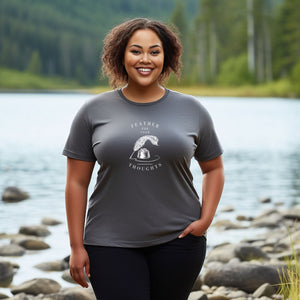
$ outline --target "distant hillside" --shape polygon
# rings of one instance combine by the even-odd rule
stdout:
[[[126,19],[134,17],[148,17],[168,21],[175,6],[175,0],[151,0],[147,1],[133,0],[50,0],[0,0],[0,66],[22,70],[27,70],[36,74],[61,75],[67,78],[76,78],[84,85],[98,79],[99,61],[99,55],[105,33],[115,25]],[[196,13],[198,0],[186,0],[185,3],[188,14],[188,19],[192,20]]]

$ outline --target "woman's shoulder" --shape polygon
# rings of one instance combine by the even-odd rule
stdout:
[[[110,103],[113,98],[114,100],[117,96],[118,98],[118,92],[115,90],[111,91],[109,91],[98,94],[93,96],[87,100],[85,104],[87,108],[88,107],[92,107],[92,108],[96,105],[108,103]]]
[[[171,98],[172,96],[173,101],[184,107],[193,109],[206,111],[206,110],[202,103],[200,98],[189,94],[187,94],[172,90],[169,90],[169,94]]]

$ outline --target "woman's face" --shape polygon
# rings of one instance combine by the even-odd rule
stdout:
[[[128,76],[128,84],[135,84],[139,86],[149,87],[149,86],[158,84],[158,79],[163,70],[164,60],[164,56],[163,45],[161,41],[155,32],[150,29],[142,29],[135,31],[129,40],[125,50],[124,59],[124,66],[127,72]]]

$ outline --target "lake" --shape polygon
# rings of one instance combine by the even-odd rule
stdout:
[[[92,95],[84,94],[4,94],[0,95],[0,194],[8,186],[16,185],[29,193],[31,197],[26,201],[10,204],[0,202],[0,233],[16,233],[21,225],[38,225],[42,218],[48,216],[60,219],[64,224],[49,228],[53,234],[44,240],[51,245],[51,249],[39,252],[31,252],[20,258],[3,258],[21,264],[21,269],[17,272],[13,283],[18,284],[34,277],[46,277],[58,280],[59,275],[55,273],[46,274],[32,267],[37,263],[59,259],[69,254],[69,250],[65,217],[64,202],[65,169],[66,159],[61,154],[72,120],[77,110]],[[215,220],[226,219],[234,221],[237,215],[256,216],[266,209],[279,205],[280,210],[300,202],[300,100],[270,98],[246,98],[200,97],[199,99],[209,111],[212,116],[224,150],[224,160],[226,180],[223,196]],[[254,235],[261,231],[230,230],[226,234],[210,229],[208,235],[209,248],[224,241],[237,242],[250,233]],[[201,171],[194,161],[192,169],[197,190],[201,191]],[[261,197],[270,197],[273,201],[267,205],[259,202]],[[233,212],[225,213],[220,210],[229,205],[235,208]],[[10,242],[6,240],[0,240],[0,245]],[[69,284],[60,281],[64,286]]]

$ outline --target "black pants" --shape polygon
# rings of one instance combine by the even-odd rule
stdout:
[[[189,235],[181,239],[178,238],[169,242],[155,246],[140,248],[126,248],[95,246],[85,245],[90,261],[90,280],[95,293],[98,300],[186,300],[200,271],[203,264],[206,251],[206,238]]]

